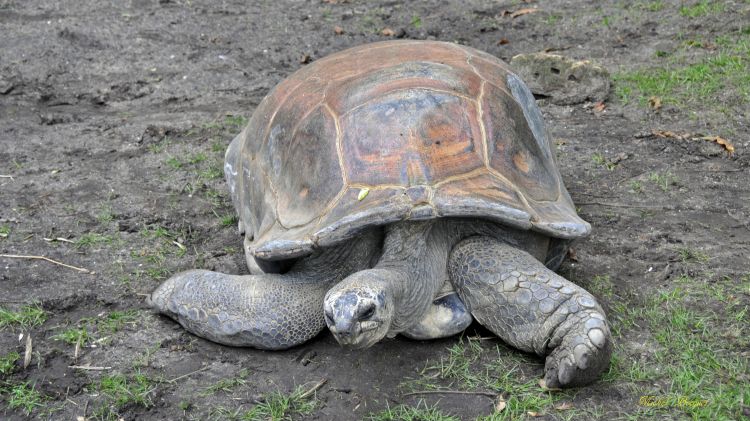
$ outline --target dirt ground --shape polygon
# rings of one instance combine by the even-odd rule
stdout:
[[[322,1],[197,1],[185,0],[77,1],[0,0],[0,269],[0,418],[7,419],[435,419],[740,419],[750,416],[749,321],[750,287],[750,2],[745,1]],[[344,351],[326,331],[308,344],[281,353],[223,347],[192,336],[170,320],[151,313],[143,297],[171,274],[191,267],[246,274],[241,242],[221,171],[224,149],[271,87],[306,63],[347,47],[396,37],[452,41],[484,50],[509,62],[514,55],[545,50],[598,63],[610,71],[614,84],[604,104],[554,105],[550,98],[539,101],[556,144],[560,169],[581,216],[593,225],[593,234],[573,247],[560,273],[592,291],[604,303],[617,342],[611,370],[595,385],[568,391],[543,391],[538,385],[544,360],[509,349],[478,326],[459,337],[425,343],[396,337],[365,351]],[[43,261],[6,255],[44,256],[94,273]]]

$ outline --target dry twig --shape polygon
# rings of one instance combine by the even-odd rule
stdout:
[[[89,274],[94,274],[94,272],[87,269],[74,266],[70,265],[48,258],[44,256],[26,255],[18,255],[4,254],[0,254],[0,257],[6,258],[27,259],[38,260],[42,260],[58,265]]]

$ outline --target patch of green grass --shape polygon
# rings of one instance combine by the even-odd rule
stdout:
[[[231,215],[226,215],[222,217],[220,222],[222,227],[229,227],[234,226],[236,225],[238,221],[238,217],[233,214],[229,214]]]
[[[213,167],[213,166],[201,171],[198,173],[199,177],[205,179],[209,180],[220,179],[224,174],[222,169],[217,167]]]
[[[198,152],[189,157],[187,162],[190,164],[198,164],[202,162],[206,161],[207,158],[206,154],[202,153],[203,152]]]
[[[96,216],[97,220],[102,224],[106,224],[114,220],[114,215],[112,211],[112,206],[108,203],[103,203],[100,207],[99,211]]]
[[[680,248],[678,251],[681,260],[686,263],[704,263],[709,261],[710,257],[705,253],[699,250],[692,249],[688,248]]]
[[[110,333],[114,333],[118,331],[127,324],[135,323],[138,317],[138,313],[137,310],[129,310],[125,311],[112,311],[103,318],[97,321],[98,330]]]
[[[239,419],[246,421],[286,420],[309,414],[313,412],[318,403],[313,394],[307,394],[302,387],[298,387],[292,393],[288,394],[277,392],[272,393],[266,396],[264,402],[258,404],[248,411],[241,415]]]
[[[40,325],[44,323],[48,316],[42,308],[35,304],[23,306],[19,311],[12,311],[2,307],[0,307],[0,329],[8,327],[17,327],[23,330],[29,329]]]
[[[447,349],[448,354],[423,369],[418,378],[404,383],[401,386],[411,391],[440,390],[446,387],[451,389],[493,391],[504,394],[507,409],[487,419],[517,419],[530,411],[542,412],[550,409],[556,400],[563,398],[565,394],[553,394],[549,391],[540,388],[537,376],[528,376],[520,369],[521,365],[540,364],[537,360],[500,345],[489,348],[483,347],[478,340],[464,339]]]
[[[667,62],[657,67],[637,69],[630,71],[617,73],[613,76],[615,92],[623,104],[635,99],[642,106],[647,106],[650,97],[659,97],[663,103],[696,110],[703,110],[707,107],[734,105],[739,106],[750,103],[750,36],[738,32],[730,36],[723,36],[716,39],[717,49],[706,53],[700,58],[696,59],[680,50]],[[705,45],[703,41],[692,40],[687,49],[700,45]],[[731,98],[718,98],[718,93],[730,94]],[[684,63],[688,60],[693,62]]]
[[[15,368],[16,364],[15,363],[19,360],[20,356],[17,352],[11,352],[7,354],[0,357],[0,374],[5,375],[12,373]]]
[[[631,182],[630,185],[631,188],[634,193],[642,193],[643,189],[643,187],[642,182],[638,180],[635,180]]]
[[[175,169],[179,169],[182,168],[183,164],[180,160],[175,157],[169,157],[165,162],[166,162],[166,164]]]
[[[74,244],[75,248],[80,249],[84,249],[93,247],[101,245],[112,244],[114,240],[113,236],[96,233],[88,233],[81,236],[75,240]]]
[[[562,16],[560,15],[554,14],[550,14],[546,16],[544,20],[547,25],[554,25],[559,22],[562,18]]]
[[[249,374],[248,369],[243,369],[234,377],[230,378],[222,379],[218,381],[212,385],[207,387],[201,392],[201,396],[209,396],[214,394],[220,391],[230,393],[236,388],[240,386],[244,386],[246,383],[246,379]]]
[[[0,239],[2,239],[6,238],[10,235],[11,231],[10,227],[7,225],[3,225],[1,226],[0,227]]]
[[[670,172],[668,171],[662,173],[654,172],[649,175],[649,180],[658,186],[662,191],[667,192],[671,186],[675,184],[679,179]]]
[[[726,289],[720,295],[728,301],[715,301],[711,294],[706,294],[707,282],[684,275],[673,279],[674,287],[648,292],[646,302],[639,303],[629,302],[613,307],[610,316],[622,330],[626,336],[632,328],[637,332],[650,332],[650,339],[638,339],[643,344],[626,356],[627,350],[622,342],[616,349],[609,372],[604,377],[604,381],[612,381],[636,391],[642,396],[637,413],[629,414],[630,419],[662,419],[666,416],[690,419],[734,420],[742,418],[742,402],[748,402],[750,392],[743,386],[750,375],[750,367],[747,359],[739,353],[747,347],[747,326],[734,322],[733,314],[746,312],[744,305],[731,306],[733,293],[738,287],[736,282],[727,276],[719,280],[713,287]],[[632,324],[621,323],[627,319],[638,320]]]
[[[458,417],[448,415],[439,410],[436,405],[431,407],[422,401],[420,401],[417,406],[399,405],[393,408],[389,407],[382,411],[368,415],[367,419],[373,421],[461,421]]]
[[[651,12],[657,12],[663,10],[665,6],[664,2],[660,0],[655,1],[644,1],[636,3],[636,7]]]
[[[170,138],[166,136],[159,141],[160,142],[150,144],[147,146],[147,150],[152,153],[160,153],[164,151],[172,142]]]
[[[247,118],[241,115],[229,115],[224,117],[224,125],[233,128],[243,128],[248,122]]]
[[[153,406],[151,394],[156,388],[155,384],[146,376],[138,372],[132,375],[115,374],[102,377],[97,386],[97,390],[108,398],[109,401],[117,407],[121,407],[127,404],[136,404],[147,408]]]
[[[691,5],[687,5],[680,7],[679,12],[681,16],[691,18],[696,18],[719,13],[724,10],[724,6],[723,2],[712,0],[702,0]]]
[[[35,408],[44,407],[44,397],[40,392],[36,390],[35,386],[29,382],[26,382],[15,385],[10,385],[6,388],[0,389],[2,393],[7,395],[9,409],[20,409],[27,415],[31,415]]]
[[[595,295],[610,300],[614,297],[614,287],[609,275],[595,275],[586,285],[586,289]]]
[[[73,328],[69,328],[58,334],[54,336],[50,339],[62,341],[72,345],[79,344],[84,347],[88,342],[90,338],[88,330],[84,327],[75,327]]]
[[[592,155],[592,161],[598,166],[605,168],[609,171],[610,171],[614,170],[617,166],[617,164],[606,159],[606,158],[603,154],[599,153],[596,153]]]
[[[412,26],[416,29],[418,29],[422,27],[422,21],[420,16],[416,15],[414,15],[411,20],[410,22]]]

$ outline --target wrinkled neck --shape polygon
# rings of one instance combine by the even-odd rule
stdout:
[[[450,241],[443,224],[435,221],[407,221],[387,227],[382,256],[374,269],[382,269],[388,275],[381,277],[385,289],[390,292],[395,308],[390,334],[395,334],[408,328],[420,320],[446,279],[447,260],[450,249]]]

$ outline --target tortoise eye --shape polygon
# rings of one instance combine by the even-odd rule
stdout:
[[[374,316],[375,312],[375,305],[371,305],[361,314],[360,319],[361,320],[368,320]]]

